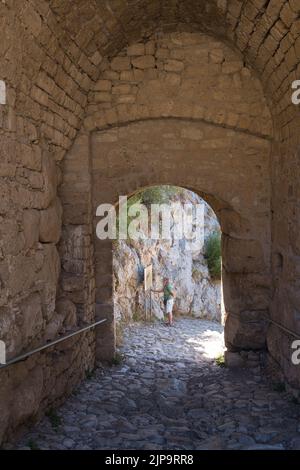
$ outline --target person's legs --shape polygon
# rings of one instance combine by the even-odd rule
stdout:
[[[166,312],[168,316],[168,323],[171,327],[173,324],[173,309],[174,299],[169,299],[167,302],[166,308]]]
[[[166,317],[168,317],[168,311],[167,302],[168,301],[164,300],[164,323],[167,324],[169,323],[166,321]]]
[[[165,311],[165,324],[168,325],[170,324],[169,315],[169,313],[166,306]]]

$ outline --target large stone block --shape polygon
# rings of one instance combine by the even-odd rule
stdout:
[[[182,72],[184,68],[184,63],[181,61],[172,59],[168,59],[170,60],[167,60],[164,66],[164,69],[169,72]]]
[[[46,243],[58,243],[61,235],[62,221],[62,207],[59,198],[56,198],[48,209],[44,210],[40,212],[40,231],[39,238],[41,242]]]
[[[223,248],[222,252],[223,256],[223,263],[227,272],[236,273],[257,273],[261,272],[265,269],[266,265],[264,258],[264,253],[260,242],[256,240],[246,240],[234,238],[224,235],[223,238]]]
[[[146,56],[141,56],[136,58],[132,58],[131,61],[132,65],[137,68],[140,69],[144,69],[153,68],[155,65],[155,59],[153,56],[149,55],[144,55]]]
[[[74,275],[68,274],[64,274],[62,281],[62,288],[67,292],[75,292],[84,290],[85,286],[85,280],[83,276]]]
[[[55,306],[57,293],[58,281],[60,274],[60,260],[58,252],[55,245],[50,243],[40,244],[41,267],[39,267],[38,276],[39,280],[40,294],[42,299],[43,307],[43,314],[47,321],[49,321],[53,314],[55,310]]]
[[[260,311],[257,316],[255,313],[256,319],[254,320],[250,320],[241,316],[228,314],[225,326],[225,343],[229,351],[233,352],[243,350],[257,350],[266,348],[266,337],[268,325],[268,322],[262,319],[259,319]],[[263,318],[265,316],[262,312]]]
[[[247,311],[255,309],[260,310],[267,310],[270,303],[270,298],[271,282],[268,273],[254,274],[228,273],[223,269],[222,275],[224,299],[225,305],[227,310],[238,314],[241,311]]]
[[[63,321],[64,325],[67,329],[72,328],[77,325],[77,310],[75,304],[70,300],[66,298],[62,298],[57,301],[56,306],[56,310],[58,314],[62,315],[64,319]]]
[[[132,45],[127,48],[127,55],[130,56],[143,56],[145,53],[145,45],[142,43],[138,43]]]
[[[41,366],[37,366],[32,369],[23,380],[19,382],[18,386],[13,389],[13,399],[11,402],[11,416],[12,422],[19,425],[24,423],[27,419],[36,417],[39,410],[43,392],[43,382],[44,372]]]
[[[23,213],[23,224],[26,248],[31,248],[35,245],[34,244],[38,242],[39,238],[40,226],[40,212],[36,210],[25,210]]]
[[[31,146],[23,144],[21,144],[18,148],[18,159],[22,165],[26,168],[33,170],[40,171],[42,167],[42,161],[41,152],[40,148],[36,145]]]
[[[108,321],[102,324],[97,327],[96,334],[96,361],[99,363],[104,363],[112,361],[115,355],[116,349],[115,323],[112,321]]]
[[[43,152],[42,157],[42,171],[44,182],[43,191],[32,192],[33,200],[32,208],[43,209],[47,209],[56,196],[58,180],[58,175],[54,158],[52,154],[47,152]]]
[[[111,65],[111,69],[114,71],[120,72],[126,70],[130,70],[131,67],[130,60],[128,57],[116,57],[112,60]]]
[[[15,256],[21,253],[24,247],[25,243],[25,238],[22,232],[19,231],[19,227],[18,222],[14,218],[4,217],[5,218],[0,217],[0,244],[2,253],[2,257],[5,257],[9,255],[13,255]]]
[[[50,321],[46,326],[45,328],[44,339],[47,343],[47,341],[52,341],[58,338],[58,336],[62,329],[64,319],[63,315],[58,314],[54,314]]]
[[[227,367],[232,368],[240,368],[245,366],[244,361],[241,355],[237,352],[225,351],[224,355],[225,357],[225,363]]]
[[[95,91],[100,92],[110,92],[112,85],[111,81],[109,80],[101,79],[103,80],[99,80],[95,85]]]
[[[42,304],[40,296],[38,293],[29,295],[26,300],[22,302],[21,308],[22,314],[22,319],[21,332],[23,340],[23,347],[26,347],[26,345],[31,343],[31,341],[41,335],[42,330],[44,326],[44,321],[43,317]]]

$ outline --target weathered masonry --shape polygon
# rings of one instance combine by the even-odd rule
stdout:
[[[300,207],[299,203],[300,157],[300,108],[292,103],[292,82],[300,77],[300,0],[284,0],[169,0],[5,0],[0,5],[0,338],[6,342],[9,359],[43,345],[59,336],[106,317],[107,323],[67,340],[0,371],[0,440],[6,440],[23,424],[41,415],[46,408],[60,403],[97,360],[111,360],[115,349],[115,329],[112,302],[112,255],[110,243],[101,242],[95,237],[96,209],[100,203],[116,203],[119,197],[149,185],[170,184],[193,189],[212,206],[219,218],[223,234],[223,277],[226,314],[225,336],[228,349],[235,352],[266,350],[270,363],[294,389],[300,389],[300,368],[291,363],[292,332],[300,335]]]

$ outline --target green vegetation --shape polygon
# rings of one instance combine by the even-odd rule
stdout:
[[[86,379],[88,380],[92,379],[95,373],[95,370],[91,369],[87,369],[89,370],[86,370],[85,375],[86,375]]]
[[[208,238],[205,243],[204,251],[204,255],[207,261],[208,268],[210,273],[211,277],[216,280],[221,280],[221,269],[222,264],[221,257],[221,235],[217,232],[213,232]]]
[[[121,364],[124,358],[122,354],[118,352],[116,352],[114,357],[111,362],[111,364],[116,366]]]
[[[224,354],[220,354],[215,360],[216,365],[220,367],[226,367]]]
[[[139,309],[140,310],[135,310],[132,316],[132,320],[135,322],[139,322],[144,320],[144,312]]]
[[[277,392],[281,392],[281,393],[286,391],[286,387],[284,382],[277,382],[273,384],[273,390]]]
[[[165,185],[160,186],[155,186],[144,189],[136,193],[128,198],[127,205],[127,214],[132,206],[136,204],[141,204],[148,207],[152,204],[159,204],[159,205],[171,203],[173,197],[183,191],[183,189],[178,187],[171,186]],[[132,220],[136,219],[136,216],[131,216],[127,215],[127,232],[130,224]],[[119,231],[120,217],[118,213],[117,220],[117,234]],[[113,242],[117,243],[118,239]]]
[[[141,202],[146,205],[155,204],[166,204],[170,203],[173,197],[183,191],[181,188],[172,186],[155,186],[147,188],[143,190],[138,194],[140,194]]]
[[[32,439],[31,439],[27,442],[27,446],[32,450],[39,450],[39,448],[35,441]]]
[[[62,420],[58,415],[56,411],[51,408],[46,414],[52,426],[55,430],[62,424]]]

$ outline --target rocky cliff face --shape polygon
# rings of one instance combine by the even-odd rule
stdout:
[[[174,312],[210,320],[221,321],[221,282],[212,280],[204,256],[204,248],[192,250],[190,241],[174,237],[174,224],[171,230],[171,240],[120,240],[115,244],[114,253],[114,301],[115,313],[117,321],[129,321],[133,319],[145,317],[145,304],[147,300],[149,311],[151,306],[152,315],[158,318],[163,318],[162,295],[153,293],[145,297],[143,282],[143,268],[151,264],[153,268],[153,287],[159,290],[162,286],[162,280],[165,275],[170,278],[176,292],[176,298]],[[205,240],[212,233],[220,230],[218,222],[214,213],[208,205],[199,197],[189,191],[183,191],[172,198],[172,202],[179,202],[182,206],[186,203],[201,204],[204,208],[203,227]]]

